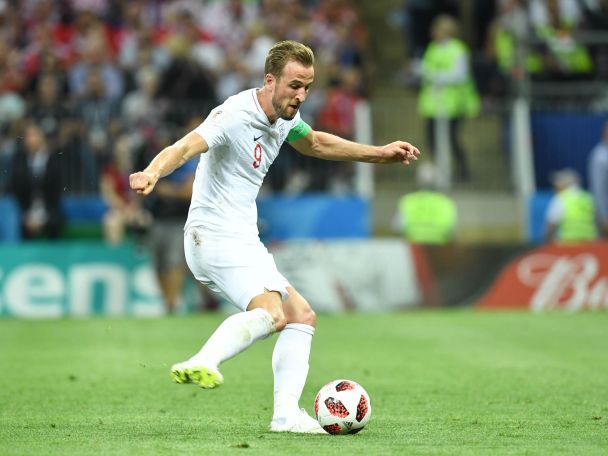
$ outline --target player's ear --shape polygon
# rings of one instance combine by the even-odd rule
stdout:
[[[273,74],[269,73],[265,75],[265,85],[268,86],[272,87],[277,81],[277,79]]]

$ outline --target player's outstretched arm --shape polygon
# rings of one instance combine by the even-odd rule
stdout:
[[[299,152],[305,155],[327,160],[348,161],[355,161],[373,163],[395,163],[400,162],[405,165],[409,165],[411,161],[416,161],[420,154],[419,149],[407,142],[401,141],[396,141],[383,146],[377,146],[365,145],[350,141],[329,133],[312,130],[305,136],[289,143]]]
[[[208,150],[208,145],[204,138],[194,132],[190,132],[182,138],[171,145],[163,149],[150,163],[145,170],[131,174],[129,178],[130,187],[138,193],[148,195],[153,189],[159,179],[168,174],[185,163],[192,158]]]

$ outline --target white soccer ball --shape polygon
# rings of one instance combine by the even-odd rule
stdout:
[[[350,434],[359,432],[368,422],[371,416],[371,404],[369,395],[362,386],[352,380],[340,379],[331,382],[322,387],[315,398],[314,407],[315,416],[321,426],[330,434]]]

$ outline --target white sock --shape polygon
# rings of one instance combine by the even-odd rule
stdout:
[[[273,420],[280,420],[299,412],[299,400],[305,384],[309,367],[309,358],[312,338],[316,329],[311,325],[293,323],[287,325],[280,334],[274,348],[272,360],[272,364],[274,375],[274,407]]]
[[[224,320],[221,324],[209,338],[200,351],[189,360],[195,362],[199,361],[207,366],[217,367],[223,362],[233,357],[250,346],[256,341],[265,337],[275,332],[275,324],[271,315],[265,310],[261,308],[257,308],[253,310],[235,314]]]

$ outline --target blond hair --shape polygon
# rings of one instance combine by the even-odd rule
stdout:
[[[436,33],[439,32],[443,35],[452,38],[456,38],[459,34],[459,25],[458,21],[451,16],[446,14],[441,14],[434,19],[431,26],[432,33]]]
[[[291,61],[295,61],[306,67],[310,67],[314,65],[314,53],[309,47],[299,42],[291,40],[284,40],[276,43],[270,50],[266,58],[264,70],[266,74],[271,74],[277,78],[279,78],[286,64]]]

